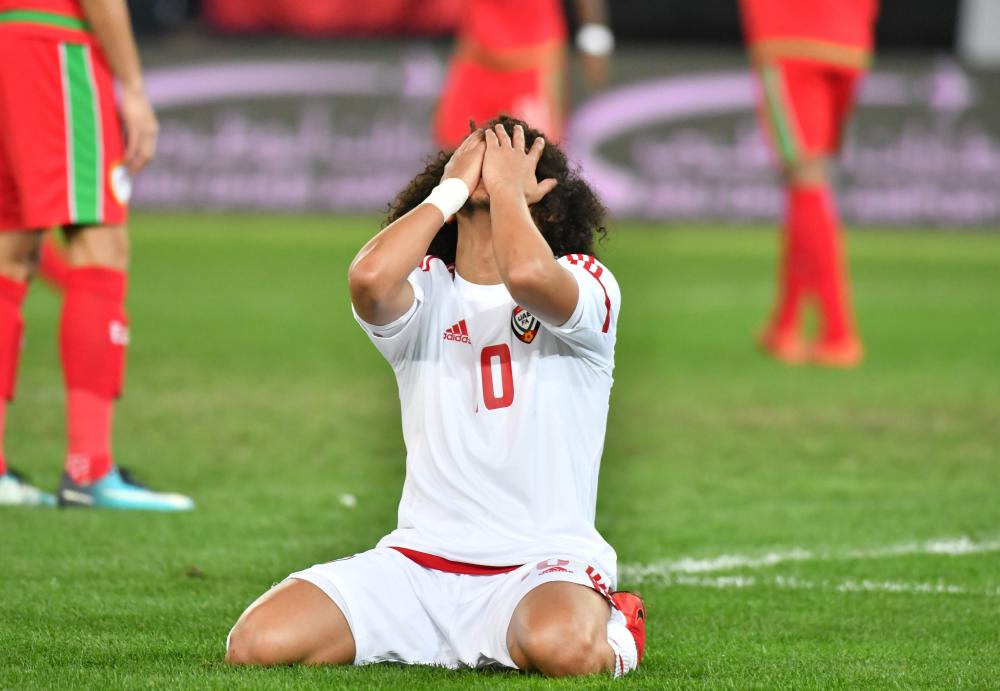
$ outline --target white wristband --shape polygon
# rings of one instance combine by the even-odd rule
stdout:
[[[470,192],[465,182],[459,178],[449,178],[441,181],[432,191],[423,203],[432,205],[440,210],[446,220],[459,211],[468,199]]]
[[[589,55],[604,56],[611,54],[615,45],[614,37],[607,25],[595,23],[589,23],[580,27],[576,35],[576,46],[580,51]]]

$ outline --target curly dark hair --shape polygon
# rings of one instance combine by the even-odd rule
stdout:
[[[572,168],[562,150],[546,139],[546,145],[536,169],[536,179],[556,178],[558,185],[542,199],[530,207],[532,218],[556,257],[572,253],[595,255],[595,239],[604,240],[608,230],[603,226],[606,209],[596,194],[582,178],[577,168]],[[390,224],[421,204],[440,181],[445,167],[451,156],[450,152],[440,151],[437,155],[430,158],[426,168],[409,183],[390,204],[384,225]],[[428,248],[428,253],[450,263],[455,262],[457,239],[457,220],[451,219],[439,231]],[[524,128],[526,144],[529,148],[537,137],[544,136],[541,132],[528,126],[525,122],[503,114],[483,127],[492,127],[499,123],[512,135],[514,126],[519,124]]]

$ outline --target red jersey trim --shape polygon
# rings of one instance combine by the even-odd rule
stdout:
[[[578,254],[566,255],[567,260],[572,264],[580,266],[596,279],[603,290],[605,299],[606,317],[602,327],[602,333],[608,333],[610,326],[611,301],[608,292],[600,278],[603,273],[603,268],[596,263],[596,259],[590,255]]]
[[[469,38],[460,40],[455,53],[456,60],[475,64],[486,69],[498,72],[514,72],[540,69],[545,70],[560,69],[564,65],[566,44],[564,39],[555,39],[536,45],[505,49],[490,49]]]
[[[419,266],[420,269],[425,272],[430,272],[431,262],[436,259],[440,261],[444,261],[438,257],[431,255],[426,255]]]
[[[392,546],[390,548],[397,551],[422,567],[450,573],[470,575],[495,575],[512,572],[523,565],[503,566],[490,566],[471,564],[449,560],[442,557],[402,547]]]
[[[7,10],[0,10],[0,23],[16,23],[35,24],[72,30],[89,31],[89,26],[85,20],[78,16],[56,12],[28,9],[11,9]]]
[[[434,259],[444,263],[444,260],[439,257],[431,255],[426,255],[419,266],[422,272],[430,272],[431,268],[431,263]],[[454,263],[444,264],[454,280],[455,268]]]
[[[878,14],[879,0],[740,0],[740,7],[747,44],[754,45],[762,41],[816,42],[871,51],[873,44],[874,25]],[[805,57],[787,54],[783,57]]]
[[[15,8],[7,9],[5,0],[0,0],[0,34],[12,33],[18,36],[44,38],[58,41],[96,45],[96,40],[82,16],[62,12],[28,8]]]
[[[749,48],[752,61],[756,64],[763,64],[785,59],[804,59],[861,70],[869,68],[872,60],[872,51],[868,48],[806,38],[767,38],[751,42]]]

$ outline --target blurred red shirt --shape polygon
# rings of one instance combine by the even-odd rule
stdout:
[[[8,31],[21,35],[30,35],[77,42],[93,43],[93,39],[86,26],[80,0],[0,0],[0,32]]]
[[[874,27],[879,8],[879,0],[739,0],[746,40],[755,59],[806,58],[858,67],[867,66],[874,44]]]
[[[0,0],[0,12],[15,10],[25,10],[46,12],[75,17],[82,18],[82,8],[79,0]]]
[[[565,17],[561,0],[466,0],[460,22],[459,33],[460,40],[472,41],[478,48],[492,52],[501,52],[539,46],[545,44],[564,41],[567,33]]]

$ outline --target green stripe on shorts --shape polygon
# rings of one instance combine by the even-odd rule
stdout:
[[[54,27],[85,31],[89,30],[88,24],[81,19],[52,12],[33,10],[9,10],[0,12],[0,23],[20,23],[37,24]]]
[[[63,87],[67,144],[67,176],[71,222],[79,224],[95,224],[101,221],[103,187],[102,183],[103,153],[96,86],[94,82],[89,46],[63,42],[60,47],[63,76]]]
[[[764,92],[766,103],[766,109],[781,158],[786,163],[794,163],[798,157],[798,149],[785,101],[781,81],[781,76],[773,66],[766,65],[759,68],[760,77]]]

